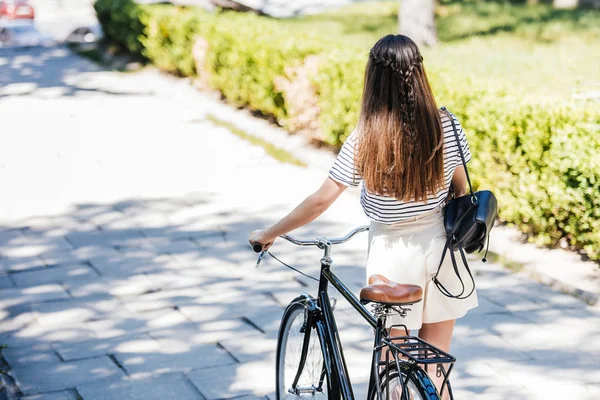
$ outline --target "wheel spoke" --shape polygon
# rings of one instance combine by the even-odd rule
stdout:
[[[315,330],[310,328],[305,329],[311,329],[305,364],[297,384],[297,388],[292,389],[292,383],[297,373],[302,353],[304,339],[305,333],[300,331],[304,323],[304,308],[298,307],[286,322],[285,330],[281,339],[282,351],[280,355],[279,384],[282,386],[279,388],[282,399],[327,399],[327,388],[322,375],[323,371],[324,362],[318,337]],[[317,390],[321,387],[321,391]]]
[[[400,379],[405,380],[407,376],[403,373],[399,375],[394,367],[389,374],[389,382],[387,381],[388,377],[386,374],[382,373],[382,379],[381,383],[382,395],[383,399],[388,399],[388,391],[390,400],[403,400],[402,393],[402,384]],[[424,399],[417,385],[413,379],[409,379],[406,385],[409,396],[409,400],[422,400]],[[371,395],[370,399],[375,400],[378,398],[376,392]]]

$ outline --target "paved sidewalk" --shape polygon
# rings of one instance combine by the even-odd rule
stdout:
[[[182,399],[273,398],[275,336],[284,305],[302,291],[315,292],[314,284],[268,260],[257,271],[254,267],[255,256],[246,244],[247,233],[274,220],[319,186],[325,170],[282,165],[205,118],[208,113],[223,113],[245,122],[247,117],[225,108],[192,89],[186,82],[165,77],[151,70],[129,75],[107,72],[59,48],[0,55],[0,111],[3,133],[0,138],[0,186],[6,189],[0,199],[0,342],[11,346],[2,353],[23,399]],[[579,301],[505,270],[500,265],[476,263],[480,307],[458,322],[452,352],[459,360],[453,382],[458,399],[572,399],[591,400],[600,398],[600,313]],[[358,399],[365,398],[371,333],[341,299],[336,314]],[[341,235],[366,221],[354,196],[345,194],[320,220],[296,233],[305,237]],[[366,235],[333,250],[336,271],[352,290],[358,291],[364,279]],[[277,242],[273,253],[311,274],[317,274],[319,252]]]

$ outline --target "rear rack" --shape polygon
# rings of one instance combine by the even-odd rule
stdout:
[[[405,331],[405,335],[392,337],[388,336],[382,339],[382,347],[388,347],[388,350],[394,350],[399,353],[407,359],[415,363],[427,364],[446,363],[454,363],[456,358],[419,338],[420,337],[410,336],[409,331],[405,324],[397,324],[389,327],[388,332],[391,332],[393,328],[397,330],[401,329]]]
[[[382,340],[383,345],[396,351],[408,359],[416,363],[423,364],[452,363],[456,362],[456,358],[445,352],[431,345],[419,338],[414,336],[399,336],[397,337],[387,337]]]
[[[405,330],[406,335],[393,337],[389,336],[382,338],[382,344],[375,349],[385,352],[385,361],[381,360],[379,366],[386,366],[391,362],[395,363],[398,369],[400,369],[400,364],[405,363],[412,365],[408,368],[416,368],[418,364],[423,364],[426,372],[428,372],[428,366],[435,363],[437,366],[435,370],[436,375],[444,378],[441,386],[440,397],[444,393],[446,386],[450,393],[450,400],[454,399],[450,387],[449,376],[453,369],[456,358],[432,345],[415,336],[410,336],[408,330],[405,325],[395,325],[389,328],[388,333],[393,328],[401,327]],[[405,389],[406,382],[403,382],[403,389]],[[448,366],[447,371],[444,365]]]

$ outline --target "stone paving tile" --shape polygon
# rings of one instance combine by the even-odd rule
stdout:
[[[21,366],[26,366],[31,364],[46,363],[57,363],[61,361],[56,352],[52,349],[50,345],[46,343],[36,345],[21,347],[8,347],[2,350],[2,355],[10,366],[13,368]]]
[[[136,274],[160,272],[166,269],[176,269],[181,266],[168,255],[152,256],[148,256],[144,258],[139,257],[135,258],[129,257],[122,253],[115,256],[105,257],[98,257],[90,259],[90,263],[104,276],[127,276]]]
[[[148,353],[159,351],[160,347],[159,343],[147,334],[136,334],[132,335],[127,335],[110,338],[95,339],[72,343],[61,343],[54,346],[59,355],[63,360],[68,361],[111,354],[122,354],[130,356],[138,354],[142,356]]]
[[[129,242],[125,245],[120,244],[115,247],[118,251],[124,258],[134,260],[141,260],[145,261],[152,260],[156,253],[145,247],[141,247],[137,245],[140,240],[146,240],[146,238],[138,239],[132,240],[133,243]]]
[[[204,218],[198,221],[191,222],[175,226],[165,232],[165,235],[171,239],[176,240],[180,239],[197,240],[207,237],[206,232],[209,231],[217,233],[222,232],[223,223],[226,222],[221,218],[214,217],[209,218]]]
[[[219,344],[223,346],[226,350],[242,363],[245,363],[261,361],[268,361],[275,362],[274,350],[277,346],[277,339],[275,335],[267,336],[269,335],[251,335],[224,340],[220,340]]]
[[[0,243],[8,243],[12,241],[13,240],[21,238],[23,234],[21,230],[21,229],[10,228],[0,227]]]
[[[85,400],[114,400],[133,399],[156,400],[176,399],[179,400],[205,400],[193,385],[184,377],[180,375],[170,374],[166,374],[148,379],[122,379],[121,381],[104,384],[82,385],[77,387],[78,391]]]
[[[67,282],[65,286],[71,295],[75,297],[82,297],[107,293],[113,296],[128,296],[139,295],[151,291],[157,290],[159,288],[144,274],[116,277],[115,276],[103,277],[86,281],[77,281]]]
[[[20,398],[20,400],[80,400],[80,399],[73,390],[64,390],[66,391],[49,392],[41,394],[37,394],[23,397]]]
[[[3,258],[0,259],[0,272],[21,271],[38,268],[45,266],[44,261],[40,257],[34,256],[32,257]]]
[[[115,249],[109,246],[88,246],[68,251],[54,251],[42,253],[39,257],[43,260],[46,265],[57,265],[72,264],[84,262],[91,258],[100,256],[103,257],[107,257],[118,253]]]
[[[153,245],[151,249],[153,253],[160,254],[165,253],[173,255],[190,254],[199,257],[200,247],[195,243],[189,240],[175,240]]]
[[[67,240],[72,246],[77,247],[96,245],[114,245],[120,243],[125,243],[129,239],[138,239],[145,236],[137,229],[126,229],[115,231],[104,232],[99,229],[79,232],[72,232],[66,235]]]
[[[0,275],[0,289],[14,288],[15,286],[13,282],[8,275]]]
[[[588,316],[583,318],[559,313],[552,318],[539,320],[535,322],[530,322],[523,316],[516,313],[512,314],[484,314],[477,323],[502,337],[505,341],[521,351],[531,356],[540,358],[558,352],[576,354],[581,350],[581,346],[585,346],[588,356],[594,356],[600,359],[600,325],[593,322],[600,320]],[[474,317],[467,316],[464,321],[469,328],[475,326]]]
[[[267,295],[261,294],[247,296],[238,292],[212,293],[208,294],[204,291],[202,295],[188,301],[182,301],[178,303],[179,310],[189,319],[196,322],[204,322],[225,319],[232,319],[246,317],[256,322],[261,323],[275,319],[279,319],[283,313],[283,308]]]
[[[164,213],[156,211],[144,210],[146,211],[134,214],[126,212],[123,213],[123,218],[108,223],[103,225],[103,229],[108,230],[135,229],[139,230],[146,237],[151,237],[147,234],[155,229],[160,229],[162,230],[170,226],[167,216]],[[132,239],[127,241],[131,243]]]
[[[161,346],[161,350],[156,352],[143,354],[115,354],[114,356],[129,374],[151,373],[185,372],[194,369],[212,368],[218,366],[235,364],[235,360],[225,351],[214,344],[187,344],[189,345],[178,347],[169,347]]]
[[[88,265],[84,264],[75,264],[71,265],[62,265],[46,268],[44,270],[36,271],[29,271],[10,274],[18,287],[27,287],[53,283],[64,283],[83,280],[91,280],[99,277],[98,273]]]
[[[165,309],[149,312],[133,314],[128,313],[109,313],[106,318],[83,323],[78,322],[44,325],[35,320],[33,313],[19,313],[14,317],[0,319],[0,342],[14,346],[30,346],[41,343],[65,344],[72,344],[88,340],[108,339],[120,336],[142,333],[152,330],[169,329],[175,329],[190,323],[178,311],[171,309]]]
[[[201,298],[205,295],[205,291],[201,288],[197,287],[192,287],[188,288],[182,288],[170,290],[161,290],[151,293],[135,296],[122,297],[121,300],[125,308],[130,312],[134,313],[178,306],[178,304],[184,304],[189,303]]]
[[[198,370],[187,373],[189,378],[204,396],[208,400],[212,400],[230,398],[249,394],[264,396],[273,390],[275,377],[274,376],[271,363],[259,362],[249,363],[218,367],[205,370]]]
[[[104,242],[117,246],[127,246],[130,241],[135,242],[141,238],[145,237],[139,228],[108,229],[105,230],[101,228],[104,238]]]
[[[467,360],[458,361],[451,375],[451,383],[455,399],[462,399],[479,398],[487,400],[524,399],[531,399],[530,393],[527,389],[517,385],[506,377],[501,371],[496,371],[484,362]]]
[[[478,302],[479,304],[477,308],[477,312],[482,313],[504,313],[509,311],[508,309],[488,299],[487,294],[479,292],[478,295]]]
[[[4,343],[8,343],[6,339],[18,333],[23,329],[28,327],[33,323],[37,323],[33,314],[29,306],[24,304],[14,304],[16,305],[4,306],[0,309],[0,342]]]
[[[31,217],[20,221],[24,235],[34,237],[39,236],[62,237],[68,232],[87,230],[95,228],[92,225],[82,222],[82,220],[77,218],[78,211],[74,211],[72,214],[64,215],[40,216]]]
[[[47,284],[33,287],[21,288],[9,288],[0,290],[0,310],[18,304],[23,304],[55,300],[66,299],[70,297],[62,286],[57,284]]]
[[[117,300],[108,295],[95,295],[84,298],[74,298],[62,301],[34,304],[31,307],[37,319],[42,325],[53,326],[83,322],[96,319],[108,318],[111,314],[121,310],[122,306]]]
[[[170,348],[187,349],[190,345],[201,344],[215,343],[236,338],[251,338],[264,335],[250,325],[239,319],[222,319],[209,322],[201,323],[190,323],[184,324],[174,327],[155,330],[149,332],[150,336],[157,339],[163,348]]]
[[[7,243],[5,242],[0,248],[0,253],[3,257],[16,258],[37,256],[47,251],[66,250],[73,249],[63,237],[50,237],[43,235],[25,235]]]
[[[70,362],[48,363],[12,368],[11,373],[19,387],[24,394],[33,394],[70,388],[88,383],[101,382],[107,382],[117,380],[125,374],[107,357],[100,357],[91,359]]]
[[[113,322],[113,329],[120,329],[124,331],[137,332],[143,332],[161,329],[174,329],[190,322],[179,311],[173,308],[161,309],[143,312],[139,312],[131,315],[127,312],[127,316],[121,316],[117,319],[109,319],[105,322]],[[88,326],[100,327],[102,321],[87,322]],[[105,329],[102,334],[110,333],[110,329]]]
[[[164,290],[171,290],[181,288],[205,287],[215,283],[233,280],[238,278],[232,277],[215,276],[211,274],[205,274],[199,273],[197,269],[193,268],[181,268],[176,271],[167,271],[144,274],[155,286]]]
[[[96,338],[97,336],[95,331],[89,327],[83,324],[58,324],[49,326],[40,324],[35,318],[32,313],[21,314],[14,318],[7,320],[7,324],[1,323],[0,330],[7,330],[0,334],[0,341],[7,344],[12,347],[24,347],[37,345],[41,343],[49,343],[74,342]]]
[[[474,360],[494,358],[500,358],[512,361],[527,361],[532,359],[530,354],[523,352],[507,343],[500,337],[496,335],[467,328],[460,325],[460,320],[457,325],[451,346],[451,354],[461,360]]]
[[[100,226],[123,219],[125,217],[123,213],[119,211],[115,210],[99,210],[99,212],[94,213],[86,217],[80,218],[85,222],[95,226]]]
[[[567,367],[563,367],[562,362],[560,368],[551,369],[544,365],[535,365],[535,363],[517,364],[501,359],[495,359],[484,362],[492,369],[499,372],[514,385],[524,388],[536,395],[530,398],[542,400],[551,398],[562,399],[587,399],[592,400],[592,396],[593,385],[597,385],[600,382],[598,376],[600,372],[592,370],[583,371],[579,369],[572,370]]]

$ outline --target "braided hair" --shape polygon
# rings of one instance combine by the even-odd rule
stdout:
[[[358,128],[359,134],[356,153],[357,172],[362,176],[366,189],[373,193],[386,196],[390,195],[403,200],[415,199],[425,201],[431,193],[435,193],[445,185],[443,163],[443,134],[440,115],[428,82],[423,64],[423,58],[416,44],[409,38],[403,35],[387,35],[378,41],[369,52],[369,58],[366,69],[363,96]]]
[[[409,144],[416,145],[414,140],[416,136],[416,122],[415,91],[413,81],[414,71],[422,67],[423,57],[418,52],[412,60],[398,60],[388,54],[377,56],[372,48],[369,53],[369,59],[376,65],[383,68],[389,68],[396,78],[399,84],[400,91],[404,101],[401,104],[401,120],[405,131],[410,139]],[[410,153],[411,158],[414,153],[414,151]]]

